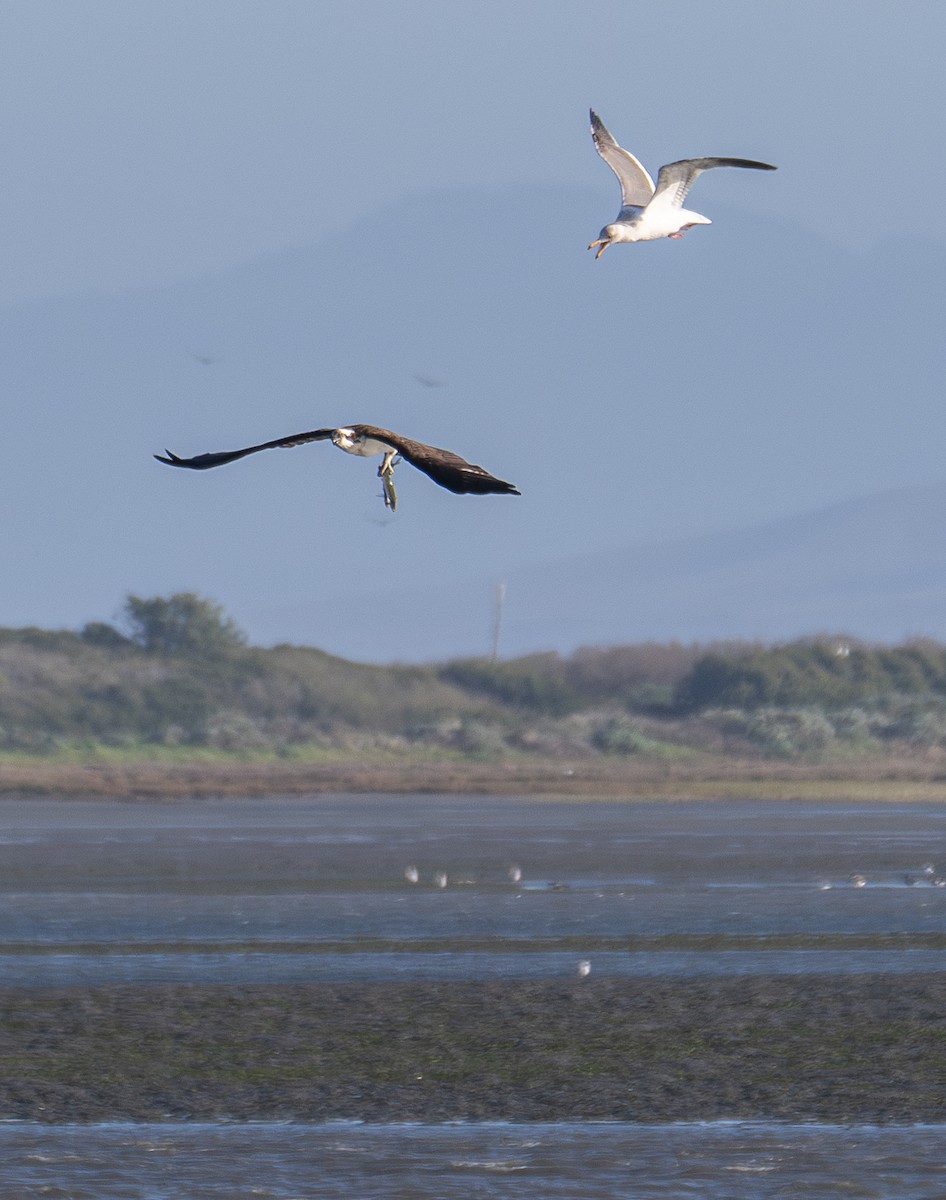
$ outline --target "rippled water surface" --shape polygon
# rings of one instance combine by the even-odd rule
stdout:
[[[43,1129],[21,1125],[0,1126],[0,1186],[18,1199],[53,1196],[84,1200],[176,1200],[180,1197],[379,1200],[443,1200],[447,1198],[535,1198],[667,1200],[753,1200],[844,1197],[852,1200],[932,1200],[943,1196],[946,1126],[878,1127],[803,1126],[740,1122],[651,1126],[581,1124],[444,1126],[284,1125],[121,1125]]]
[[[315,797],[170,803],[0,801],[0,982],[13,986],[173,980],[199,982],[574,977],[578,958],[588,958],[596,975],[651,975],[946,970],[946,801],[941,804],[580,803],[448,797]],[[0,1196],[159,1200],[165,1197],[609,1197],[707,1198],[834,1197],[909,1200],[944,1196],[946,1127],[793,1126],[739,1122],[703,1125],[171,1125],[39,1126],[0,1122]],[[404,878],[408,866],[417,866],[418,883]]]

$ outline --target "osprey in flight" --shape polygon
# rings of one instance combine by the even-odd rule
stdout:
[[[590,113],[592,137],[598,153],[616,175],[621,187],[621,209],[613,222],[602,228],[597,239],[589,244],[588,249],[598,246],[596,259],[613,243],[646,241],[665,237],[680,238],[692,225],[713,223],[706,217],[681,206],[695,179],[704,171],[716,167],[737,167],[764,170],[778,169],[770,164],[741,158],[708,157],[680,160],[662,166],[658,173],[656,188],[648,172],[632,154],[618,145],[593,109]]]
[[[182,458],[167,450],[167,456],[154,455],[157,460],[173,466],[195,469],[206,469],[226,464],[253,453],[271,448],[288,448],[312,442],[330,440],[343,451],[359,456],[384,455],[377,472],[382,481],[385,506],[394,511],[397,501],[393,483],[393,469],[402,458],[443,487],[457,494],[521,494],[515,486],[495,477],[479,466],[469,463],[457,454],[407,438],[380,427],[362,424],[344,427],[324,428],[285,437],[234,451],[202,454],[191,458]]]

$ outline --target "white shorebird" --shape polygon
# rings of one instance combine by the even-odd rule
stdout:
[[[418,868],[412,864],[404,868],[404,876],[407,881],[412,884],[418,883],[419,879],[419,873]]]
[[[694,225],[712,223],[709,218],[683,207],[683,202],[691,186],[703,171],[718,167],[736,167],[763,170],[776,170],[775,166],[754,160],[723,157],[706,157],[680,160],[664,165],[659,169],[656,186],[645,168],[633,155],[618,144],[593,109],[590,114],[592,135],[597,152],[615,174],[621,187],[621,208],[615,220],[602,228],[597,239],[589,244],[588,249],[597,247],[596,260],[610,244],[652,240],[667,237],[676,239]]]
[[[522,878],[522,872],[520,867],[515,864],[509,867],[508,874],[509,879],[514,883],[519,883]]]
[[[591,964],[590,960],[580,960],[577,965],[577,974],[579,978],[586,978],[591,972]]]
[[[443,871],[439,871],[434,874],[433,879],[435,886],[442,889],[447,887],[448,879],[447,873]]]

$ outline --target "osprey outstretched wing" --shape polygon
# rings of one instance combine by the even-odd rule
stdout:
[[[166,449],[166,456],[154,455],[157,460],[169,465],[201,470],[223,465],[256,452],[272,448],[287,448],[312,442],[331,439],[336,432],[335,428],[325,428],[274,440],[235,451],[225,452],[207,453],[188,458],[182,458]]]
[[[442,449],[402,436],[384,428],[363,424],[325,428],[292,435],[233,451],[206,453],[186,459],[166,450],[166,456],[154,455],[157,460],[172,466],[201,470],[223,465],[259,451],[274,448],[288,448],[316,441],[330,440],[339,448],[357,456],[384,455],[378,473],[384,483],[385,504],[393,510],[396,506],[396,497],[391,480],[397,454],[442,487],[457,494],[521,494],[515,486],[494,476],[478,465],[470,463],[452,451]]]

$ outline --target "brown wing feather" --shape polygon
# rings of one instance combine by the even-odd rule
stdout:
[[[271,448],[289,448],[315,441],[329,440],[335,432],[335,427],[325,429],[320,429],[293,435],[234,451],[207,453],[188,458],[182,458],[166,450],[166,456],[154,455],[157,460],[172,466],[196,469],[208,469],[225,464],[254,453]]]
[[[383,428],[369,425],[358,425],[353,427],[359,433],[390,445],[408,462],[441,486],[457,494],[521,494],[515,486],[494,476],[480,466],[468,462],[456,453],[410,439]]]

